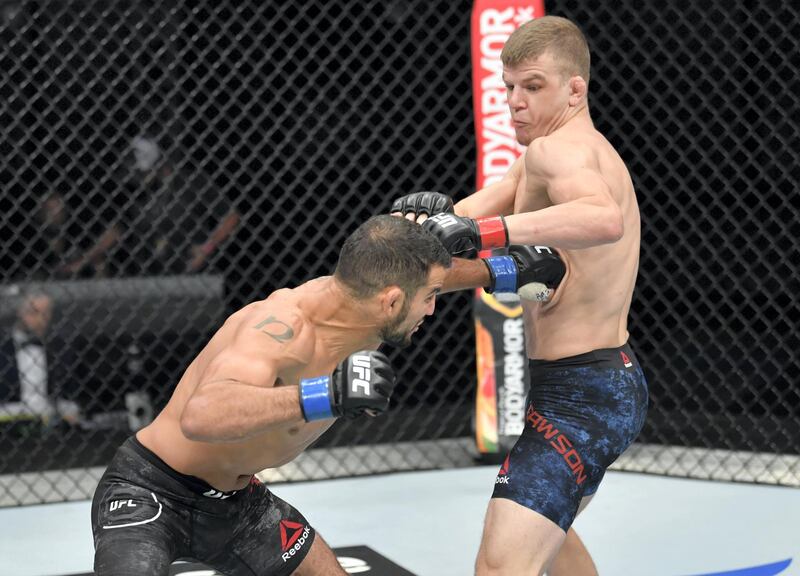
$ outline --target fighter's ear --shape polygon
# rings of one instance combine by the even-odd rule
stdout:
[[[381,291],[379,299],[380,300],[381,310],[385,317],[390,318],[396,318],[402,310],[405,298],[405,293],[399,286],[393,285],[385,288]]]
[[[573,107],[579,105],[581,101],[585,99],[588,89],[588,85],[585,79],[581,76],[576,75],[571,77],[568,82],[569,88],[569,105]]]

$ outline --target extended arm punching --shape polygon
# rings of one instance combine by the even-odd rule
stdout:
[[[545,301],[549,299],[551,291],[558,287],[566,272],[566,266],[557,252],[545,246],[510,246],[507,254],[478,259],[455,258],[444,283],[443,292],[484,287],[488,293],[508,293],[515,292],[527,300]]]
[[[474,258],[477,251],[507,245],[508,235],[503,217],[472,219],[453,215],[454,206],[449,196],[435,192],[417,192],[398,198],[392,205],[392,213],[406,217],[411,214],[415,219],[421,215],[429,216],[423,225],[434,232],[456,258],[446,277],[443,292],[484,287],[490,292],[519,292],[524,298],[541,301],[548,299],[550,292],[558,286],[566,271],[565,264],[556,252],[545,246],[510,246],[507,255],[493,256],[476,261],[464,258]]]

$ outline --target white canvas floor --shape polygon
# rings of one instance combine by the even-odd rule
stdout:
[[[575,525],[594,557],[602,576],[691,576],[723,573],[727,576],[800,576],[800,489],[680,479],[609,471],[596,497]],[[486,466],[454,470],[402,473],[358,478],[276,485],[272,490],[298,508],[332,546],[366,545],[419,576],[470,576],[478,547],[484,511],[497,468]],[[51,576],[91,571],[93,551],[89,515],[89,501],[0,509],[0,576]],[[762,567],[790,561],[788,567]]]

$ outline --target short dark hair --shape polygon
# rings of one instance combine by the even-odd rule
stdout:
[[[341,250],[334,276],[350,290],[355,297],[364,298],[371,296],[388,286],[397,285],[411,298],[426,283],[432,266],[439,265],[448,269],[451,264],[451,257],[437,238],[417,224],[400,217],[386,215],[372,216],[357,228],[346,240]]]

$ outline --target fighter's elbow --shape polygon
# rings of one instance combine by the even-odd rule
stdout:
[[[204,442],[213,441],[213,436],[210,429],[209,423],[203,415],[205,411],[201,405],[202,401],[198,399],[192,399],[186,405],[181,415],[179,423],[182,434],[188,439],[193,441]]]
[[[203,441],[202,432],[203,428],[195,417],[187,415],[186,410],[180,419],[180,426],[181,432],[186,439],[193,441]]]
[[[606,218],[603,219],[598,231],[602,243],[613,243],[618,241],[624,236],[624,220],[621,211],[617,208],[610,211]]]

